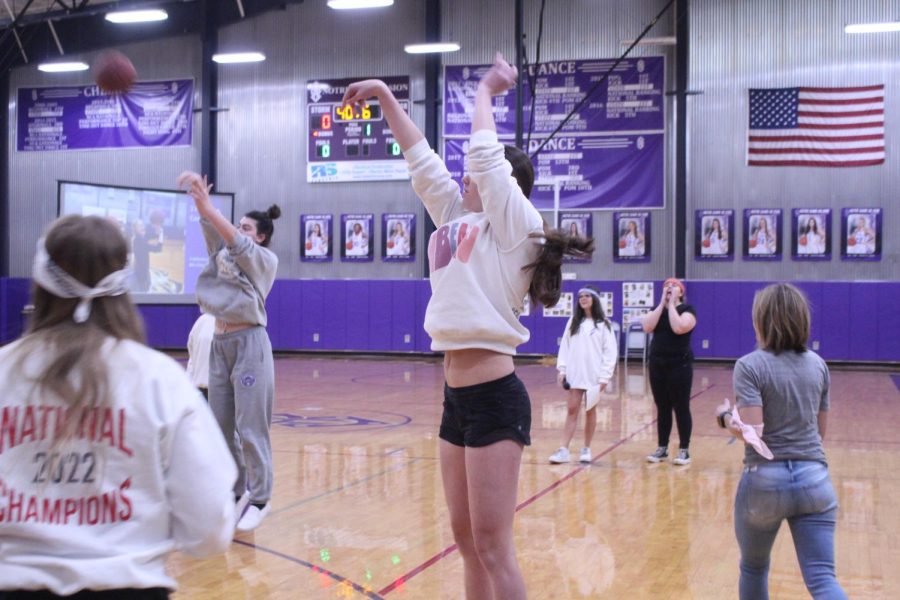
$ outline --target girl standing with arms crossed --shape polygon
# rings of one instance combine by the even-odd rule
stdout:
[[[600,391],[605,390],[613,374],[617,361],[618,351],[616,338],[602,308],[598,290],[591,285],[578,290],[578,311],[569,320],[561,343],[557,361],[558,380],[561,385],[568,383],[567,415],[561,447],[548,460],[555,464],[568,463],[570,459],[568,447],[574,435],[580,407],[584,404],[586,408],[584,442],[579,458],[579,462],[590,463],[592,458],[590,446],[596,427],[596,405],[588,408],[586,393],[589,388],[599,385]]]
[[[197,173],[185,172],[178,179],[179,186],[187,185],[201,218],[200,223],[209,255],[209,261],[197,280],[197,299],[202,311],[214,316],[216,321],[210,356],[209,383],[209,402],[240,471],[234,491],[239,513],[246,507],[237,524],[238,531],[255,530],[269,511],[273,480],[271,443],[269,437],[274,399],[274,363],[270,341],[266,331],[267,319],[265,300],[274,283],[279,258],[268,248],[274,230],[273,221],[280,216],[280,208],[274,204],[266,211],[253,211],[246,214],[235,228],[213,205],[208,194],[213,186]]]
[[[642,324],[645,332],[654,334],[649,353],[649,379],[657,410],[658,447],[654,453],[646,457],[647,462],[658,463],[668,457],[668,445],[673,423],[672,414],[674,410],[677,423],[680,444],[678,454],[673,461],[677,466],[690,464],[689,446],[692,432],[692,416],[690,410],[690,401],[693,373],[693,354],[690,344],[692,331],[696,325],[695,309],[685,302],[685,286],[679,279],[669,278],[664,283],[660,303],[655,309],[643,317]]]
[[[557,230],[546,230],[542,218],[527,199],[535,178],[530,160],[521,150],[499,144],[491,108],[492,96],[504,93],[515,84],[516,71],[498,54],[491,69],[483,76],[476,93],[468,162],[469,173],[462,178],[462,191],[383,81],[369,80],[349,85],[343,103],[360,104],[373,97],[381,103],[382,111],[409,164],[413,186],[438,228],[429,241],[432,295],[425,317],[425,328],[433,340],[431,349],[444,352],[445,392],[440,437],[441,470],[453,533],[464,561],[467,599],[521,600],[526,597],[525,585],[514,553],[513,526],[519,470],[523,446],[530,443],[531,408],[527,392],[514,371],[513,354],[530,335],[518,320],[527,293],[545,305],[554,305],[560,294],[562,255],[590,253],[593,240],[575,239]]]

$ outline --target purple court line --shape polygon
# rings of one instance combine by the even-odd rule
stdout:
[[[597,456],[592,459],[591,463],[574,469],[564,477],[556,481],[549,486],[519,504],[515,510],[518,512],[536,501],[586,469],[596,461],[605,456],[656,423],[658,419],[653,419],[628,436],[620,439]],[[378,592],[382,596],[386,595],[448,555],[457,550],[458,546],[454,543],[421,564],[392,582]],[[690,396],[692,399],[716,386],[716,384],[712,384]]]
[[[349,586],[367,598],[375,600],[384,600],[382,596],[338,574],[323,567],[318,566],[298,558],[267,548],[248,542],[235,539],[233,542],[239,544],[249,547],[255,550],[267,553],[301,565],[316,573],[321,573],[326,575],[340,584]]]

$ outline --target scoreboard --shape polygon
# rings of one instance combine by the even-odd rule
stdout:
[[[311,183],[398,180],[409,179],[408,169],[399,145],[390,130],[377,100],[370,100],[367,106],[341,106],[341,100],[349,84],[364,78],[309,81],[307,85],[308,142],[307,147],[307,181]],[[392,91],[405,111],[409,113],[409,76],[381,77]]]

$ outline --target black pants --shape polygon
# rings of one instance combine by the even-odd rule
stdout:
[[[64,596],[59,596],[47,590],[29,591],[0,591],[0,600],[134,600],[167,600],[171,594],[167,588],[157,588],[137,589],[130,588],[98,591],[84,590],[72,595]]]
[[[689,447],[692,429],[692,419],[689,407],[693,375],[692,357],[673,359],[669,358],[663,359],[651,357],[649,363],[649,376],[651,388],[658,411],[657,429],[658,433],[658,446],[668,447],[673,421],[672,413],[674,411],[678,429],[680,448],[686,449]]]

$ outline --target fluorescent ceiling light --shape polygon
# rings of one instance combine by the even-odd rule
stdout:
[[[328,0],[327,4],[330,8],[339,10],[375,8],[385,7],[393,5],[393,0]]]
[[[38,65],[38,70],[49,73],[84,71],[89,69],[89,65],[83,62],[57,62],[55,63],[43,63]]]
[[[167,19],[168,15],[165,10],[157,9],[150,9],[146,10],[140,10],[112,12],[106,14],[105,19],[113,23],[121,24],[140,23],[145,22],[162,21]]]
[[[638,43],[638,45],[676,45],[677,41],[675,36],[667,36],[663,37],[646,37],[641,39]],[[626,46],[634,43],[634,38],[629,40],[622,40],[620,45]]]
[[[458,43],[450,42],[442,42],[440,43],[433,43],[411,44],[405,45],[404,49],[406,53],[414,54],[435,53],[454,52],[460,50],[460,46]]]
[[[229,53],[213,54],[212,61],[222,64],[260,62],[265,60],[265,55],[259,52],[241,52],[237,53]]]
[[[885,22],[881,23],[873,23],[851,24],[845,26],[845,33],[865,33],[888,32],[896,32],[900,31],[900,22]]]

